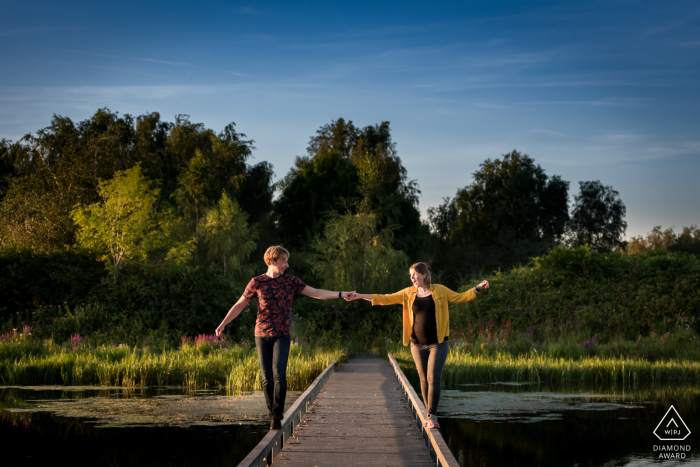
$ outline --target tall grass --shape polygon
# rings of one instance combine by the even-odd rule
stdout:
[[[700,362],[687,360],[652,361],[636,358],[619,358],[594,356],[577,360],[569,358],[553,357],[535,352],[525,355],[515,356],[505,351],[490,355],[474,353],[457,349],[451,349],[446,362],[442,377],[443,387],[452,388],[464,383],[479,383],[500,381],[549,383],[557,385],[607,385],[649,383],[655,384],[682,381],[700,383]],[[417,384],[418,380],[414,362],[409,349],[399,344],[388,344],[387,348],[395,357],[413,384]]]
[[[182,349],[153,351],[124,346],[120,347],[60,346],[49,340],[28,342],[17,339],[0,342],[0,385],[87,385],[110,386],[157,386],[180,385],[191,389],[221,386],[233,391],[248,391],[261,389],[259,368],[256,350],[247,346],[215,347],[208,345],[183,345]],[[316,350],[292,344],[287,372],[289,390],[304,390],[334,359],[339,362],[347,358],[344,349]]]

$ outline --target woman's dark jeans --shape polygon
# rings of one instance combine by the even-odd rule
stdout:
[[[255,337],[256,344],[261,372],[261,378],[263,391],[271,418],[283,418],[287,386],[286,372],[290,347],[290,335],[277,337]]]
[[[423,345],[411,343],[411,352],[414,359],[420,380],[422,396],[429,414],[436,414],[441,392],[441,375],[449,352],[448,339],[446,339],[440,344]]]

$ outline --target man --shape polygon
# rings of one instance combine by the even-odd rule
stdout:
[[[251,279],[243,294],[216,329],[216,335],[221,336],[225,326],[238,316],[252,298],[256,298],[258,311],[255,330],[255,338],[261,372],[262,386],[271,419],[271,429],[281,429],[287,386],[286,371],[290,347],[290,331],[292,298],[296,292],[318,299],[350,299],[352,292],[336,292],[312,288],[296,277],[283,273],[289,266],[288,261],[290,253],[281,246],[273,246],[268,248],[264,255],[265,263],[269,266],[266,273]]]

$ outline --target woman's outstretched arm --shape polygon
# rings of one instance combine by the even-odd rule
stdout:
[[[476,298],[478,292],[489,287],[488,281],[484,280],[475,287],[471,288],[466,291],[462,293],[455,292],[450,289],[445,287],[447,298],[449,303],[463,303],[467,302]]]
[[[368,301],[372,302],[372,305],[388,305],[399,304],[403,303],[404,290],[391,294],[359,294],[355,293],[350,299],[364,299]]]

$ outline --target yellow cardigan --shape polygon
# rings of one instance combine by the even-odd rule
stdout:
[[[455,292],[444,286],[437,284],[431,284],[430,288],[435,304],[437,335],[438,343],[442,343],[445,337],[449,335],[449,320],[448,303],[464,303],[476,298],[476,293],[473,288],[461,293]],[[372,294],[372,305],[387,305],[402,304],[403,308],[403,342],[405,346],[408,346],[412,333],[413,327],[413,314],[411,310],[414,301],[417,294],[417,289],[412,286],[392,294]]]

